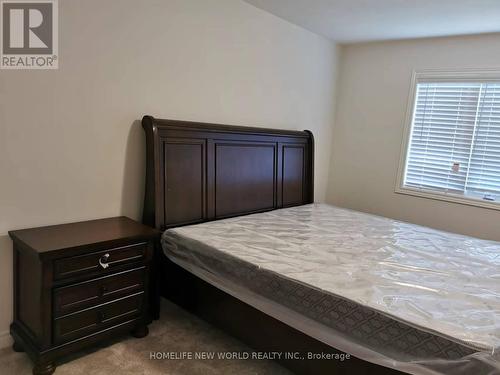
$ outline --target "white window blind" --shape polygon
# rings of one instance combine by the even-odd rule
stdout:
[[[441,82],[417,83],[411,133],[408,146],[403,186],[426,191],[435,191],[444,194],[457,194],[474,199],[493,200],[500,200],[500,83],[474,82]]]

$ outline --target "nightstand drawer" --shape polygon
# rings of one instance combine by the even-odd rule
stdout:
[[[145,267],[123,272],[70,286],[54,289],[54,316],[58,317],[73,312],[101,304],[101,303],[129,295],[139,291],[143,290],[146,272]]]
[[[93,272],[108,273],[116,266],[143,260],[146,258],[147,250],[147,243],[140,243],[101,251],[89,254],[60,259],[54,262],[55,278],[58,279],[72,277]]]
[[[133,319],[141,315],[143,304],[143,292],[112,302],[107,303],[91,309],[61,317],[54,320],[54,338],[55,344],[60,344],[72,340],[77,339],[128,320]]]

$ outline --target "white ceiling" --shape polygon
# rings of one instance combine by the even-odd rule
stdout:
[[[500,32],[500,0],[245,0],[246,2],[319,34],[323,35],[341,43],[349,43],[366,41],[400,39],[471,34],[494,32]]]

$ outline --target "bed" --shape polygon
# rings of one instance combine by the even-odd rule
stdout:
[[[389,373],[440,374],[499,373],[500,364],[496,354],[500,338],[500,289],[497,285],[500,244],[457,235],[322,204],[313,204],[313,175],[314,143],[311,133],[159,120],[147,116],[143,120],[147,141],[147,176],[144,221],[165,231],[156,255],[155,296],[163,295],[243,340],[258,350],[300,353],[295,358],[280,358],[283,364],[298,373]],[[346,361],[338,360],[343,352],[353,354],[353,358]],[[159,304],[157,298],[152,301],[152,309],[157,312]]]

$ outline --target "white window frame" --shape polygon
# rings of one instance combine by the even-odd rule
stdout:
[[[409,195],[474,206],[498,210],[500,210],[500,201],[487,201],[480,198],[476,198],[456,193],[433,191],[430,189],[426,191],[422,189],[404,186],[405,169],[409,152],[409,147],[411,136],[413,119],[415,110],[415,104],[417,84],[421,82],[464,82],[468,81],[475,82],[500,82],[500,68],[488,68],[486,69],[462,69],[458,70],[446,69],[420,70],[414,70],[412,75],[405,119],[403,138],[401,146],[400,157],[395,190],[396,193]]]

